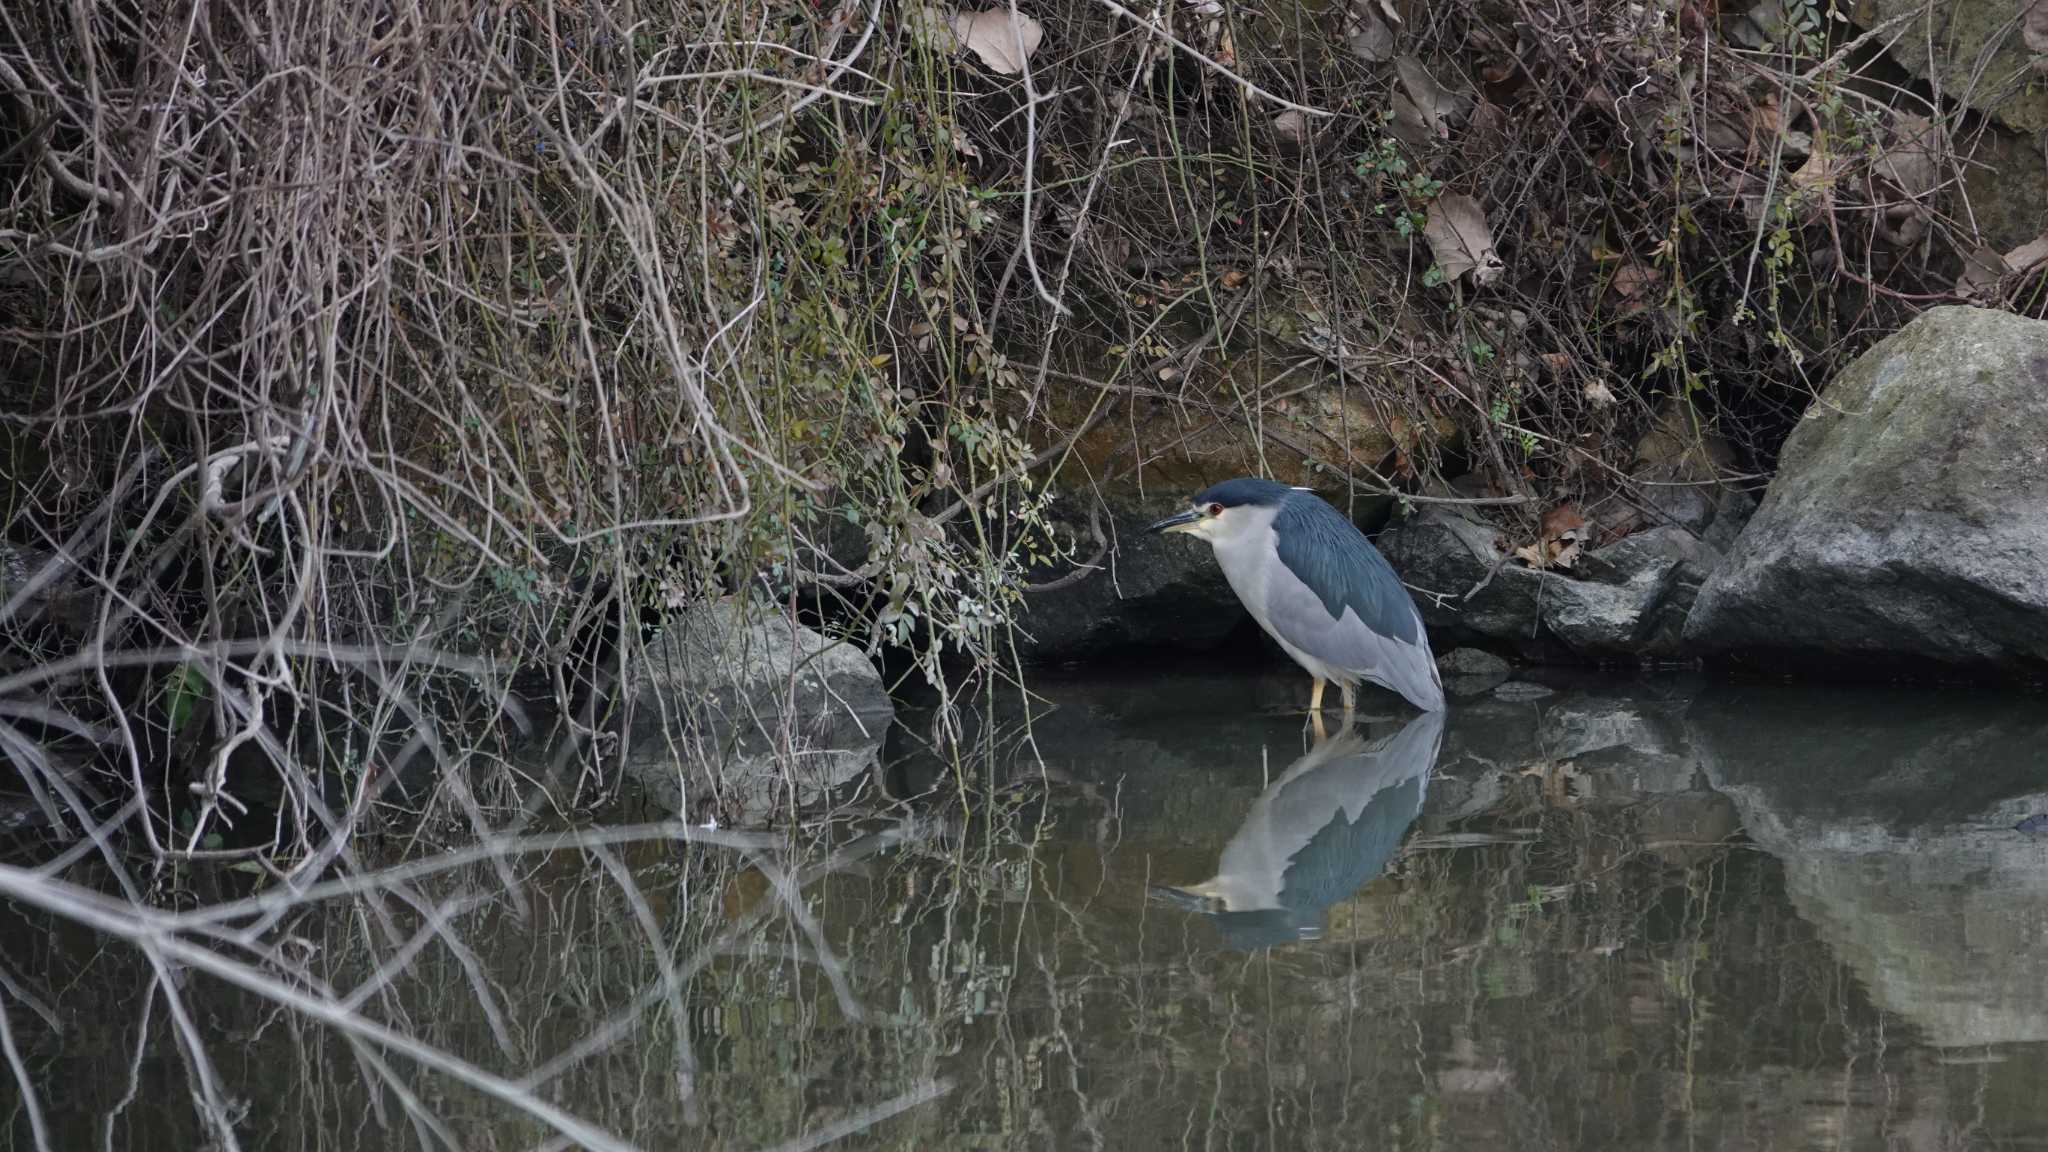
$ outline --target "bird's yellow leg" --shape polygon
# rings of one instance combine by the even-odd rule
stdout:
[[[1310,706],[1310,713],[1320,714],[1322,706],[1322,699],[1326,686],[1326,681],[1320,677],[1314,677]]]
[[[1345,683],[1340,686],[1342,694],[1342,714],[1345,726],[1348,728],[1356,710],[1356,685],[1349,683]]]

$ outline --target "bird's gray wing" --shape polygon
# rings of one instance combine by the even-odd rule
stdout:
[[[1280,887],[1279,903],[1284,907],[1321,909],[1348,896],[1384,870],[1424,805],[1428,780],[1441,749],[1442,712],[1427,712],[1411,720],[1400,732],[1357,755],[1329,763],[1302,782],[1321,776],[1350,777],[1331,792],[1325,818],[1312,836],[1297,836]]]
[[[1390,565],[1349,519],[1311,492],[1290,493],[1273,521],[1279,564],[1268,583],[1268,618],[1283,637],[1300,650],[1346,672],[1397,691],[1425,712],[1442,708],[1442,690],[1419,611]]]
[[[1417,626],[1413,642],[1370,628],[1350,603],[1342,604],[1342,615],[1333,617],[1325,602],[1283,563],[1269,577],[1266,588],[1266,611],[1275,631],[1298,649],[1331,666],[1396,691],[1424,711],[1434,711],[1444,706],[1440,680],[1425,636]]]
[[[1346,516],[1312,493],[1290,493],[1272,522],[1279,561],[1314,592],[1332,617],[1339,617],[1347,605],[1372,631],[1411,643],[1426,643],[1422,621],[1411,596],[1384,557]]]

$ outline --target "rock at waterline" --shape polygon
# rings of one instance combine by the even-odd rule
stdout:
[[[1436,505],[1385,531],[1377,543],[1406,584],[1421,591],[1415,597],[1435,643],[1448,645],[1472,640],[1505,646],[1540,657],[1564,650],[1580,658],[1667,656],[1677,652],[1677,636],[1695,592],[1720,558],[1716,550],[1677,527],[1654,528],[1585,555],[1572,573],[1534,570],[1503,556],[1496,527],[1448,507]]]
[[[689,816],[699,813],[708,798],[727,818],[759,823],[792,798],[803,803],[876,765],[894,711],[879,673],[860,651],[768,611],[729,598],[693,607],[680,615],[652,645],[637,678],[626,770],[658,803]]]
[[[1162,647],[1197,649],[1216,646],[1247,618],[1207,544],[1180,536],[1148,534],[1145,525],[1183,508],[1190,493],[1159,492],[1147,500],[1112,489],[1101,493],[1102,511],[1094,520],[1106,539],[1100,570],[1053,591],[1028,594],[1018,621],[1022,652],[1034,661],[1051,662],[1080,660],[1125,648]],[[1091,516],[1080,504],[1098,498],[1093,492],[1057,506],[1057,519],[1077,541],[1078,560],[1087,560],[1096,548],[1088,538]],[[1034,580],[1048,582],[1073,571],[1069,565],[1031,574]]]
[[[1688,643],[1707,653],[1777,663],[1852,656],[1887,664],[2039,670],[2048,663],[2048,366],[2048,323],[1964,306],[1932,309],[1858,358],[1830,383],[1784,445],[1777,475],[1725,562],[1703,586],[1683,632]]]
[[[1474,648],[1458,648],[1437,659],[1443,687],[1448,695],[1457,698],[1480,696],[1507,681],[1512,674],[1512,667],[1507,661],[1493,654]]]

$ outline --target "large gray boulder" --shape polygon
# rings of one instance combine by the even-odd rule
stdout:
[[[894,711],[879,674],[859,649],[829,639],[768,609],[730,598],[689,608],[654,642],[636,676],[626,770],[659,804],[692,818],[715,814],[729,823],[759,823],[787,804],[813,799],[876,765]]]
[[[1831,382],[1783,447],[1778,474],[1726,560],[1701,589],[1684,630],[1685,639],[1702,652],[1778,661],[1839,661],[1845,657],[1899,664],[2036,668],[2048,662],[2048,416],[2048,323],[1960,306],[1933,309],[1861,356]]]

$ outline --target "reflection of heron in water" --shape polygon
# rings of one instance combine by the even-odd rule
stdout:
[[[1421,813],[1428,780],[1440,750],[1444,713],[1437,711],[1420,714],[1394,733],[1372,741],[1353,727],[1317,744],[1264,791],[1223,850],[1213,878],[1188,887],[1156,887],[1152,894],[1169,902],[1210,914],[1230,948],[1250,950],[1320,935],[1327,907],[1350,895],[1385,868],[1410,825]]]

